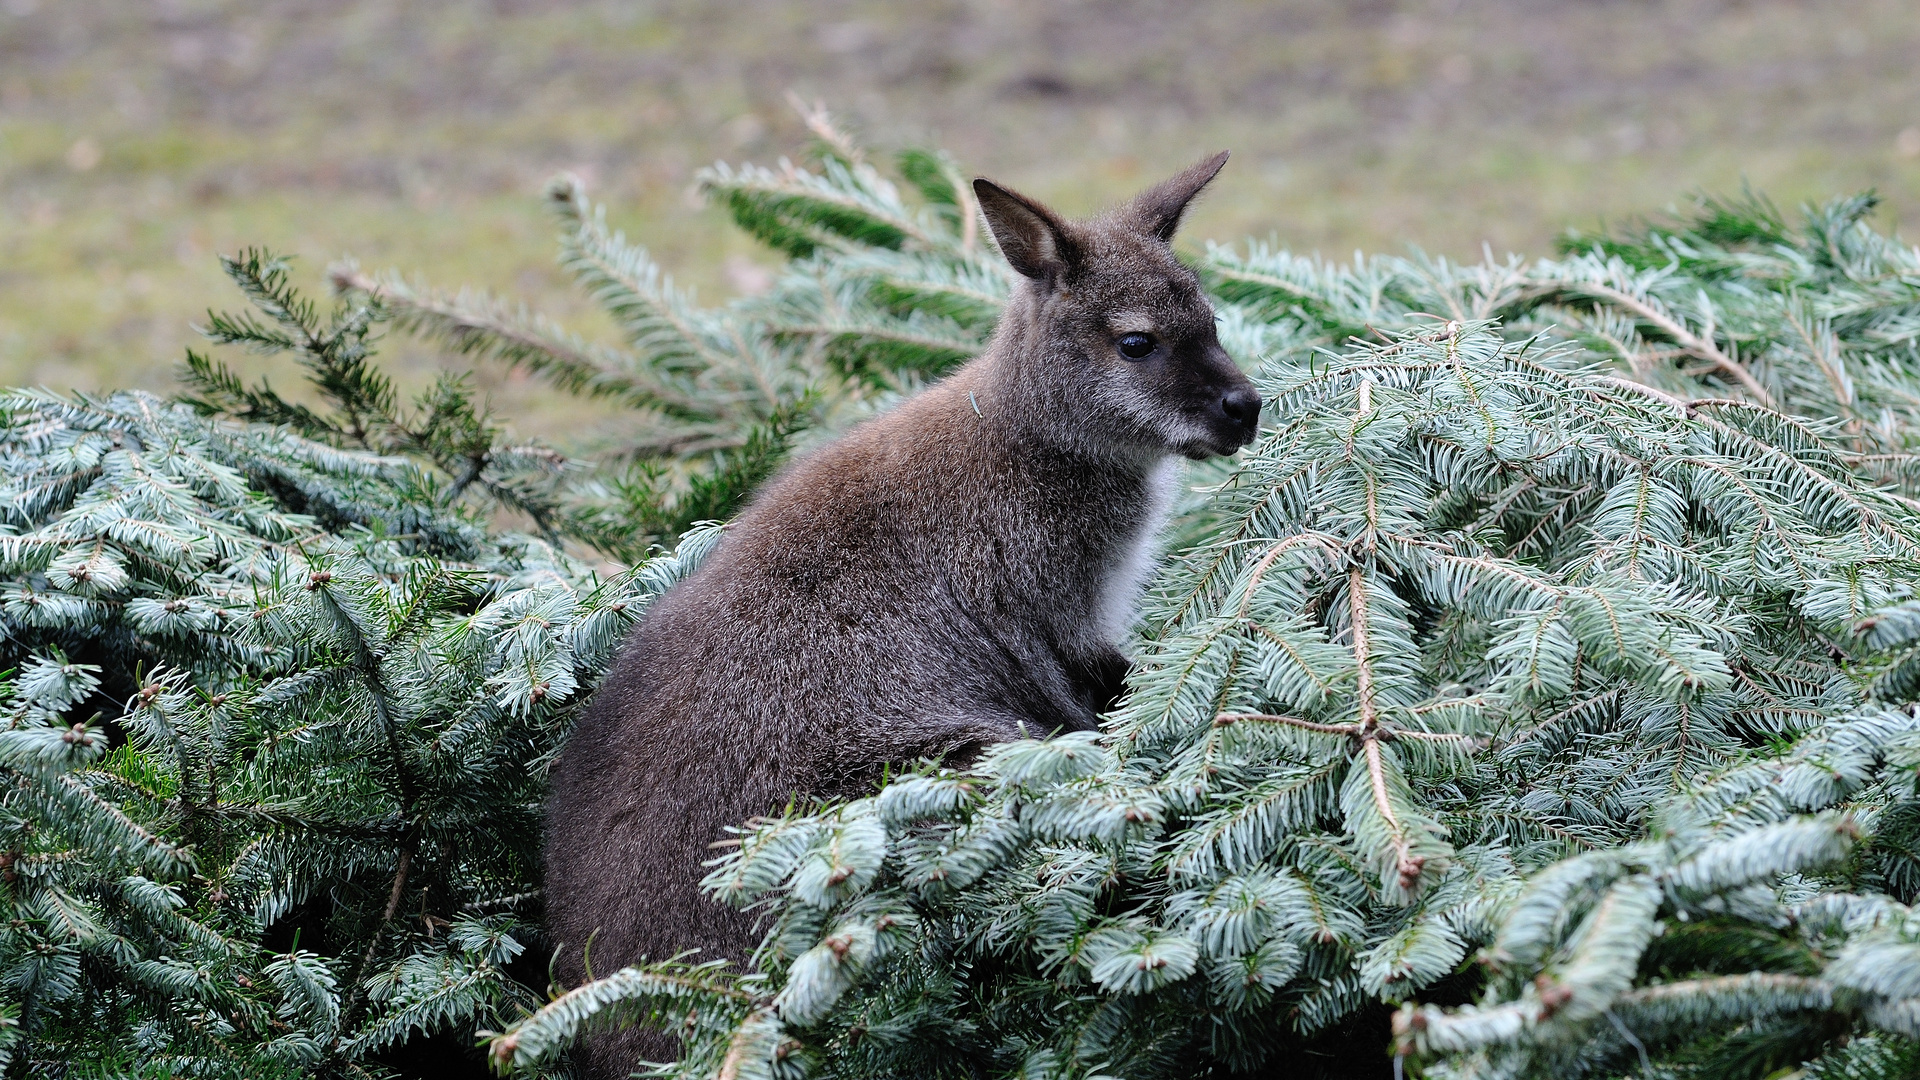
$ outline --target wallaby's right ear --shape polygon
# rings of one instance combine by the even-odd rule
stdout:
[[[1070,226],[1052,211],[1037,202],[983,178],[977,178],[973,185],[978,202],[998,245],[1012,267],[1026,277],[1045,282],[1052,281],[1065,274],[1080,258],[1080,246]]]

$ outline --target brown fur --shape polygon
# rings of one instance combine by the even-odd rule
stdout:
[[[696,574],[657,602],[618,658],[556,766],[546,851],[546,898],[564,979],[578,980],[588,936],[597,972],[698,948],[698,958],[743,958],[755,943],[749,919],[699,895],[696,885],[723,829],[801,798],[865,795],[887,765],[933,756],[959,761],[1000,740],[1095,727],[1128,668],[1118,648],[1145,577],[1178,456],[1230,454],[1252,438],[1260,399],[1220,347],[1198,281],[1167,247],[1186,204],[1225,162],[1221,153],[1100,218],[1076,225],[986,180],[975,183],[983,210],[1007,259],[1023,276],[986,351],[944,381],[801,460],[769,484]],[[636,1053],[665,1045],[610,1037],[590,1046],[590,1076],[624,1076]],[[1150,333],[1156,351],[1136,361],[1117,351],[1127,332]]]

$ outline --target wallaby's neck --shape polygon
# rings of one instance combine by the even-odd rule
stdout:
[[[1080,358],[1048,355],[1035,310],[1011,306],[986,351],[954,377],[955,390],[971,397],[951,402],[997,456],[1010,460],[1029,482],[1000,485],[978,505],[995,505],[985,516],[991,529],[1024,531],[1010,547],[1029,553],[1021,566],[1005,565],[1001,571],[1044,582],[1047,598],[1041,620],[1053,626],[1050,636],[1063,647],[1086,653],[1122,641],[1152,564],[1159,529],[1169,506],[1179,465],[1163,450],[1120,441],[1088,414],[1074,381]]]

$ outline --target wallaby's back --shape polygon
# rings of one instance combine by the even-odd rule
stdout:
[[[1190,275],[1165,252],[1165,236],[1118,232],[1103,254],[1143,252],[1104,293],[1090,275],[1071,291],[1073,265],[1045,266],[1040,280],[1012,228],[1063,230],[1048,242],[1064,260],[1100,258],[1102,236],[988,184],[981,199],[1004,251],[1034,283],[1016,295],[988,352],[928,391],[807,456],[770,483],[693,576],[655,602],[603,682],[555,768],[546,851],[546,901],[563,979],[583,977],[588,940],[595,973],[699,948],[698,959],[742,958],[754,945],[749,919],[700,895],[696,885],[726,828],[801,799],[865,795],[886,765],[930,756],[958,760],[1005,739],[1090,728],[1118,691],[1127,666],[1117,647],[1144,577],[1178,453],[1228,453],[1249,438],[1258,407],[1219,398],[1252,391],[1187,305],[1205,309]],[[1157,319],[1168,339],[1167,371],[1154,372],[1129,352],[1112,361],[1113,341],[1142,337],[1131,326]],[[639,1042],[605,1039],[591,1049],[593,1076],[623,1075]],[[1128,400],[1107,386],[1064,415],[1061,408],[1106,370],[1141,382]],[[1179,208],[1217,169],[1222,158],[1185,174]],[[1174,284],[1128,306],[1142,275]],[[1191,332],[1199,343],[1177,358],[1176,335]],[[1194,416],[1171,419],[1146,414],[1179,406]],[[1095,324],[1118,310],[1126,326]],[[1140,416],[1102,417],[1117,407]]]

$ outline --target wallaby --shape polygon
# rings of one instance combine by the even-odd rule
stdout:
[[[1180,457],[1230,455],[1255,438],[1261,398],[1217,341],[1214,316],[1195,275],[1168,246],[1188,204],[1227,161],[1221,152],[1089,222],[1068,222],[1041,204],[982,178],[974,182],[979,205],[1004,256],[1020,277],[985,352],[927,390],[804,457],[768,484],[699,570],[654,603],[619,655],[556,764],[546,840],[545,898],[563,979],[597,973],[698,948],[695,959],[743,959],[755,945],[750,919],[703,896],[696,886],[726,829],[800,798],[868,795],[888,765],[932,757],[956,764],[1001,741],[1091,728],[1118,696],[1129,662],[1119,649],[1147,575]],[[589,1076],[621,1076],[660,1041],[624,1036],[589,1045]]]

